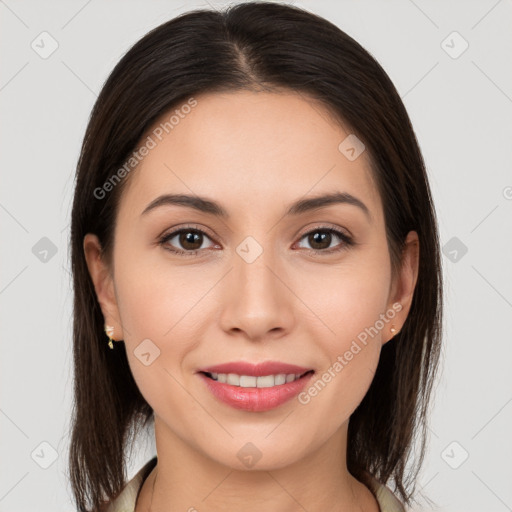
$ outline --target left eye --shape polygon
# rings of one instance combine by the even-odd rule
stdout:
[[[311,250],[318,252],[333,252],[333,250],[325,250],[328,249],[334,249],[329,247],[334,237],[339,239],[343,242],[340,247],[333,248],[336,250],[340,250],[352,244],[351,238],[347,235],[339,231],[332,228],[318,228],[307,233],[300,238],[305,239],[312,245]]]

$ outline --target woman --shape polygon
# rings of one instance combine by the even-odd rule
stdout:
[[[423,159],[404,105],[384,70],[359,44],[327,20],[292,6],[250,1],[221,11],[200,10],[186,13],[154,29],[132,47],[112,71],[92,111],[78,166],[72,215],[71,242],[75,297],[74,317],[75,402],[70,457],[71,484],[79,511],[248,510],[331,510],[400,511],[414,500],[414,485],[425,451],[427,409],[440,351],[442,315],[442,286],[437,225]],[[157,453],[128,483],[125,476],[126,448],[132,447],[138,432],[153,421]],[[420,456],[409,462],[413,440],[419,430]],[[394,481],[394,493],[385,483]]]

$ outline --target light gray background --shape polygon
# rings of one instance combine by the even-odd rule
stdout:
[[[512,1],[317,1],[307,0],[293,3],[328,18],[362,44],[381,63],[397,87],[412,119],[427,165],[440,222],[446,292],[445,345],[443,351],[443,372],[434,399],[429,450],[419,485],[443,512],[504,512],[512,509],[512,345],[511,341],[512,281],[512,175],[511,171],[512,111]],[[0,218],[2,234],[0,297],[2,336],[1,378],[0,511],[73,511],[66,473],[72,386],[71,361],[71,318],[72,295],[68,256],[68,233],[75,167],[89,114],[103,82],[123,53],[150,29],[184,11],[208,5],[200,2],[152,1],[0,1],[0,50],[1,169]],[[32,49],[31,43],[42,45],[40,33],[46,31],[58,42],[58,49],[45,60]],[[147,439],[131,462],[129,477],[154,453],[153,439]],[[50,242],[55,246],[56,254],[41,252]],[[467,50],[456,58],[464,44],[455,31],[470,45]],[[219,9],[227,2],[210,2]]]

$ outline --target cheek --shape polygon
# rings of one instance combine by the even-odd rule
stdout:
[[[124,340],[129,364],[136,382],[142,394],[154,409],[158,409],[158,401],[166,395],[163,390],[178,391],[177,381],[181,382],[181,365],[186,356],[196,345],[202,337],[201,330],[205,318],[209,316],[205,308],[208,302],[203,299],[216,281],[207,278],[199,272],[191,271],[190,267],[173,267],[168,263],[144,262],[143,258],[120,258],[116,265],[116,292],[119,311],[124,332]],[[179,393],[171,393],[172,400],[178,400]]]
[[[341,417],[347,419],[362,400],[372,381],[379,360],[382,343],[382,335],[389,326],[390,319],[385,315],[390,281],[390,269],[388,260],[376,257],[372,260],[362,258],[349,265],[340,266],[338,270],[331,268],[322,276],[318,272],[302,281],[300,292],[306,304],[317,314],[320,321],[314,317],[306,321],[305,328],[314,329],[310,335],[323,355],[323,365],[303,395],[303,403],[312,403],[313,407],[319,407],[332,422],[331,428],[335,429]]]
[[[191,270],[190,266],[180,266],[167,260],[157,253],[164,250],[156,248],[155,257],[142,254],[119,258],[119,262],[116,262],[116,285],[118,304],[123,325],[127,331],[126,339],[132,344],[139,342],[145,338],[155,339],[155,343],[165,343],[172,339],[172,346],[180,346],[178,334],[184,330],[201,312],[201,299],[212,286],[212,276],[208,276],[200,270]]]
[[[375,253],[359,257],[352,257],[342,264],[336,267],[317,268],[314,274],[304,272],[304,277],[297,285],[298,294],[310,310],[314,311],[322,322],[324,333],[322,337],[326,344],[327,351],[332,355],[348,349],[352,340],[358,338],[363,342],[369,328],[372,334],[368,336],[369,340],[380,341],[383,326],[380,315],[386,312],[390,283],[390,267],[388,258],[378,257],[378,250]],[[372,328],[377,323],[377,333]]]

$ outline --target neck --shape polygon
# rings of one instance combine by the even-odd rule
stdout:
[[[274,464],[265,468],[260,462],[250,469],[238,469],[232,466],[222,464],[201,453],[172,433],[155,414],[155,435],[158,457],[157,465],[145,481],[138,498],[135,512],[160,512],[172,510],[198,511],[205,512],[217,510],[229,511],[260,512],[262,508],[269,512],[284,512],[300,510],[314,511],[327,510],[334,512],[353,512],[358,511],[379,512],[378,504],[370,490],[351,475],[346,468],[346,447],[347,423],[321,446],[299,459],[288,464]]]

